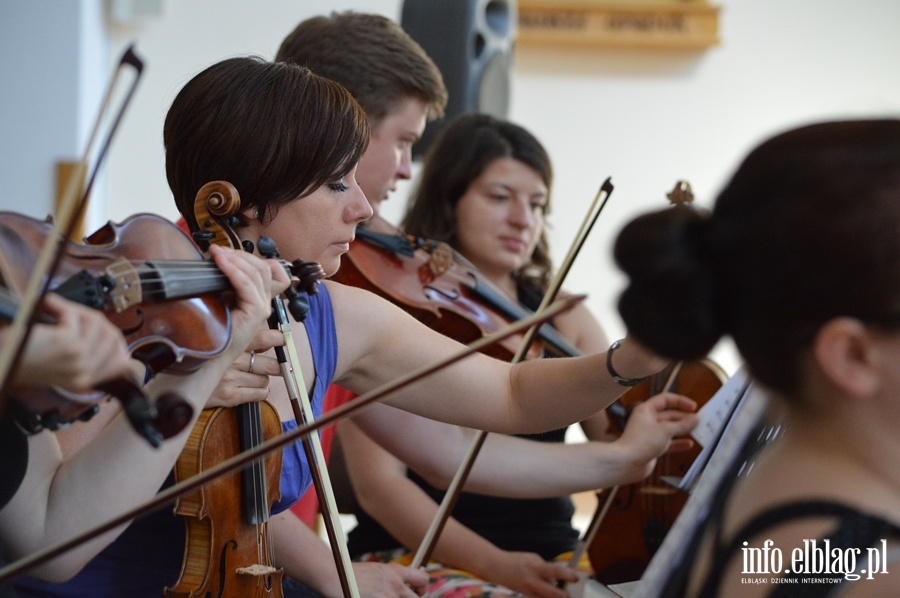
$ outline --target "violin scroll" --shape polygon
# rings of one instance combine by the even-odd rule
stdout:
[[[666,196],[673,205],[690,204],[694,199],[694,197],[690,183],[683,180],[678,180],[671,191]]]
[[[690,183],[684,180],[678,180],[672,189],[666,196],[672,206],[680,207],[681,206],[691,207],[702,212],[707,212],[708,210],[700,208],[693,204],[695,197]]]
[[[241,205],[239,193],[232,184],[226,181],[211,181],[202,186],[196,196],[194,204],[194,214],[199,230],[193,233],[194,240],[205,250],[211,244],[221,245],[235,248],[243,246],[235,230],[240,221],[238,214]]]
[[[193,233],[193,237],[198,243],[219,244],[234,248],[241,247],[252,254],[254,247],[250,241],[241,241],[235,229],[241,224],[240,215],[241,201],[237,189],[228,181],[213,181],[203,185],[196,195],[194,207],[194,215],[200,230]],[[309,308],[308,298],[302,296],[301,292],[311,295],[317,293],[317,283],[326,276],[320,264],[302,260],[296,260],[291,263],[280,260],[294,282],[285,292],[290,312],[297,321],[302,321]],[[257,242],[257,248],[264,258],[279,259],[279,254],[273,240],[263,236]]]

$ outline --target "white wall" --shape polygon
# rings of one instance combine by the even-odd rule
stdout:
[[[55,162],[76,160],[81,156],[88,134],[89,121],[96,116],[107,75],[109,44],[103,25],[101,0],[46,0],[42,2],[22,2],[18,0],[0,0],[0,96],[0,208],[20,211],[36,217],[44,217],[52,207],[55,194]]]
[[[900,73],[894,64],[900,53],[900,36],[894,31],[900,19],[900,3],[893,0],[719,0],[722,45],[703,52],[518,47],[513,79],[511,119],[531,128],[550,150],[556,169],[551,237],[557,261],[561,259],[602,179],[611,175],[616,189],[566,283],[568,290],[589,293],[589,304],[614,338],[624,332],[613,305],[623,282],[608,258],[615,234],[635,213],[666,205],[665,195],[679,178],[690,181],[700,204],[708,204],[741,156],[762,138],[785,127],[820,118],[900,113]],[[162,15],[125,24],[109,24],[112,57],[133,39],[146,62],[146,74],[113,147],[109,169],[106,217],[118,221],[137,211],[155,211],[174,218],[176,213],[165,182],[161,136],[164,114],[176,91],[196,72],[221,58],[250,52],[271,58],[283,36],[299,21],[314,14],[351,8],[399,18],[401,0],[332,0],[314,3],[291,0],[162,0]],[[0,66],[5,88],[37,76],[5,50]],[[3,128],[0,173],[9,178],[8,161],[19,153],[23,132],[10,137]],[[386,208],[387,218],[396,221],[404,208],[406,186]],[[731,371],[737,363],[727,346],[714,355]],[[13,0],[0,0],[1,17],[9,16]],[[16,209],[15,198],[4,196],[0,207]],[[29,121],[26,125],[38,135],[43,124]]]

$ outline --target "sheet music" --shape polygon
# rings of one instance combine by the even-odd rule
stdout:
[[[750,384],[750,379],[745,367],[741,367],[722,387],[698,412],[700,422],[691,435],[703,448],[686,473],[675,485],[680,490],[690,492],[699,477],[706,467],[711,456],[716,449],[722,438],[728,434],[733,423],[737,407],[748,391]]]
[[[735,406],[742,395],[748,380],[747,368],[742,366],[699,410],[697,414],[700,420],[696,428],[692,431],[691,436],[703,447],[709,447],[715,444],[724,428],[724,422],[731,418]]]

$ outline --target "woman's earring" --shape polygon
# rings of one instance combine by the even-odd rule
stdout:
[[[252,218],[254,219],[258,219],[259,217],[259,210],[257,209],[258,210],[254,210]]]

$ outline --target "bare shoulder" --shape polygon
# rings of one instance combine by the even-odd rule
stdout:
[[[330,297],[335,320],[335,325],[342,357],[350,352],[350,348],[361,343],[369,329],[369,321],[376,318],[367,318],[365,314],[375,314],[383,301],[372,293],[366,290],[330,281],[324,281]],[[352,343],[346,341],[352,336],[356,341]]]
[[[336,308],[345,307],[359,301],[368,301],[368,297],[376,298],[374,294],[366,290],[329,280],[326,280],[321,283],[327,288],[332,304]]]
[[[338,371],[343,372],[350,368],[365,356],[376,350],[388,350],[390,343],[399,338],[408,337],[406,330],[414,320],[402,310],[385,299],[367,290],[345,285],[331,281],[325,281],[331,299],[334,312],[336,332],[340,349],[338,363]]]
[[[324,281],[329,294],[337,323],[339,327],[344,323],[372,322],[374,315],[381,317],[385,314],[394,314],[401,311],[383,298],[365,289],[354,287],[331,281]]]

